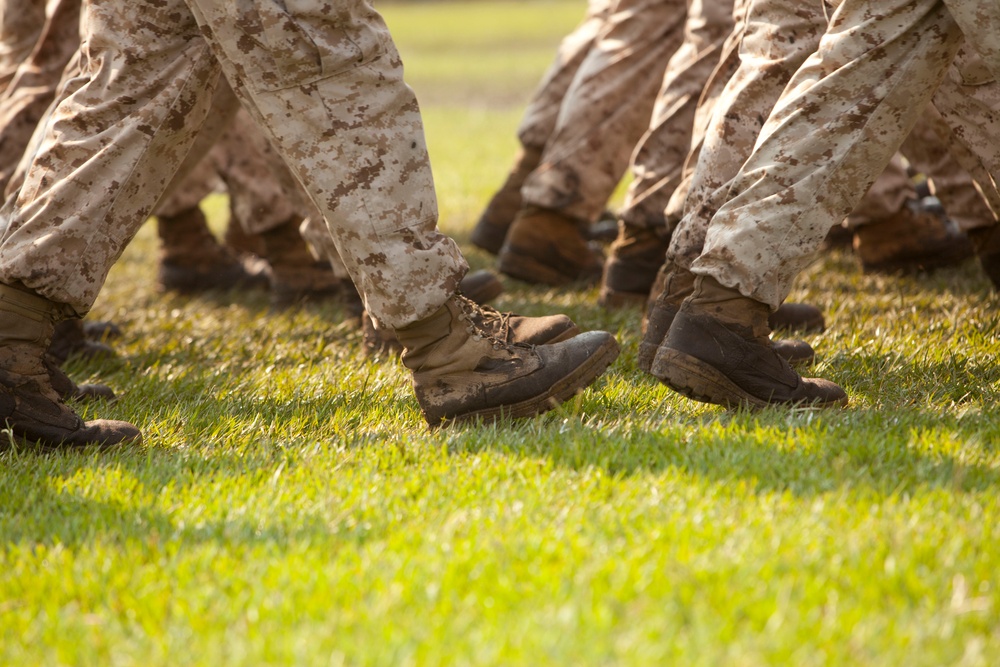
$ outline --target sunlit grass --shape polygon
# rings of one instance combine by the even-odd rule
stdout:
[[[639,311],[608,313],[596,306],[596,291],[532,288],[510,281],[496,306],[532,314],[565,311],[584,327],[614,331],[623,354],[592,389],[535,421],[429,432],[421,420],[407,375],[397,361],[363,357],[355,321],[337,304],[274,313],[263,293],[227,293],[188,299],[155,292],[156,233],[147,225],[114,270],[92,316],[117,321],[126,331],[116,360],[70,365],[74,378],[109,382],[121,393],[119,402],[77,406],[83,415],[127,419],[143,427],[146,445],[115,452],[0,452],[0,664],[8,665],[797,665],[993,665],[1000,654],[1000,504],[998,300],[975,264],[917,277],[864,277],[848,252],[823,256],[800,278],[792,298],[822,306],[830,327],[809,339],[821,357],[808,371],[843,384],[853,404],[843,411],[773,410],[734,413],[686,400],[636,369]],[[464,57],[478,87],[474,58],[484,45],[531,40],[539,54],[520,91],[525,100],[564,32],[583,14],[581,2],[385,5],[414,81],[439,75],[420,72],[418,50],[437,49],[442,60]],[[463,240],[514,155],[518,106],[461,105],[415,83],[424,108],[444,228]],[[217,230],[225,226],[226,201],[216,194],[205,205]],[[565,16],[563,21],[520,23],[523,15]],[[474,265],[490,266],[490,257],[465,246]]]

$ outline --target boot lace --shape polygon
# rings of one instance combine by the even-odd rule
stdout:
[[[476,340],[484,339],[490,342],[495,350],[510,349],[510,336],[509,313],[502,313],[489,306],[482,306],[461,295],[456,294],[455,299],[461,311],[459,319],[465,321],[467,332]]]

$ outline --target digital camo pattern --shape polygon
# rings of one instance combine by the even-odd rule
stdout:
[[[669,204],[670,209],[681,209],[684,215],[672,234],[668,258],[679,266],[686,268],[701,254],[708,225],[718,208],[725,203],[731,181],[751,152],[764,122],[787,83],[798,68],[816,49],[828,22],[820,2],[800,2],[796,0],[750,0],[745,19],[735,24],[735,40],[739,46],[739,65],[715,101],[699,154],[683,199]]]
[[[648,127],[651,113],[669,59],[682,43],[686,12],[686,0],[618,0],[580,65],[562,99],[556,124],[547,140],[540,165],[527,179],[521,190],[524,203],[555,210],[574,219],[593,221],[601,214],[627,168],[630,156],[637,142]]]
[[[708,228],[704,250],[691,266],[693,273],[713,276],[716,280],[774,308],[784,300],[795,276],[807,264],[832,225],[844,218],[879,174],[910,131],[939,84],[960,45],[963,36],[942,3],[934,0],[864,2],[860,0],[843,0],[836,9],[817,52],[795,73],[764,125],[753,152],[734,179],[726,204],[719,209]]]
[[[667,210],[683,210],[685,216],[673,234],[669,257],[680,266],[689,267],[702,251],[709,221],[725,200],[733,177],[752,150],[758,131],[787,81],[808,55],[817,48],[831,12],[818,3],[791,3],[780,0],[756,0],[750,4],[746,38],[740,50],[745,59],[717,102],[705,146],[693,171],[691,188],[678,200],[676,194]],[[960,165],[951,156],[964,147],[956,137],[944,143],[936,135],[950,130],[940,121],[931,129],[938,112],[929,105],[901,150],[918,171],[932,176],[950,216],[964,229],[990,224],[993,216],[977,192],[969,174],[989,174],[978,158],[970,154]],[[893,216],[906,200],[917,196],[900,162],[896,159],[888,165],[847,219],[850,226],[869,224]],[[945,80],[935,97],[935,103],[956,106],[965,111],[953,121],[964,128],[962,135],[977,130],[981,151],[992,144],[983,138],[999,133],[998,120],[990,110],[998,88],[994,85],[983,85],[976,89],[981,100],[977,107],[969,111],[970,97]],[[975,178],[981,185],[993,182],[988,176]]]
[[[54,98],[64,70],[76,53],[79,40],[80,12],[80,0],[53,0],[28,3],[2,0],[0,10],[6,22],[7,13],[17,14],[20,37],[32,39],[31,47],[25,50],[5,49],[4,64],[0,68],[6,70],[8,65],[13,69],[0,104],[0,192],[5,192],[13,179],[12,190],[21,180],[15,176],[22,157],[29,144],[35,128]],[[37,5],[41,13],[30,10],[24,4]],[[19,61],[7,60],[20,57]]]
[[[724,83],[730,73],[726,71],[731,66],[722,56],[726,42],[734,30],[734,4],[732,0],[694,0],[689,3],[683,43],[669,61],[662,86],[653,109],[649,127],[633,154],[630,167],[632,176],[621,214],[621,220],[635,227],[655,228],[667,226],[665,212],[671,197],[682,181],[685,166],[692,154],[697,155],[702,141],[703,131],[696,119],[705,94],[714,90],[716,80]]]
[[[240,99],[290,165],[329,224],[340,253],[373,314],[385,325],[402,326],[434,312],[456,289],[467,267],[455,243],[436,230],[437,207],[418,107],[414,95],[402,80],[402,65],[383,20],[368,2],[282,2],[265,0],[236,4],[223,0],[114,1],[89,4],[86,39],[81,47],[83,76],[70,81],[55,112],[46,120],[44,138],[15,205],[4,210],[7,226],[0,249],[0,281],[20,283],[82,315],[89,310],[113,264],[168,185],[209,111],[221,65]]]
[[[43,28],[45,16],[45,0],[0,0],[0,94],[4,91],[21,63],[29,56]]]
[[[519,140],[523,146],[542,150],[554,132],[563,100],[579,68],[607,23],[614,6],[614,0],[590,0],[585,18],[572,32],[561,40],[555,59],[546,71],[528,103],[517,132]]]

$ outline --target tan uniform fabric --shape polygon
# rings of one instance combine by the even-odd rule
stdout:
[[[0,94],[6,89],[20,64],[27,59],[35,45],[44,23],[45,11],[45,0],[1,0],[0,5]]]
[[[81,47],[83,76],[70,81],[56,110],[45,122],[43,140],[14,206],[4,211],[8,223],[0,247],[0,281],[21,284],[83,315],[89,310],[113,264],[171,180],[207,115],[221,66],[240,99],[290,165],[327,222],[369,311],[389,326],[403,326],[434,312],[455,290],[468,267],[454,242],[436,231],[437,208],[418,106],[411,90],[403,83],[401,62],[381,16],[366,2],[296,4],[291,8],[272,0],[236,5],[225,0],[164,0],[156,3],[110,0],[89,5],[87,40]]]
[[[875,2],[844,0],[837,8],[818,50],[796,73],[763,127],[754,151],[734,180],[726,202],[709,225],[703,254],[693,262],[691,271],[714,279],[776,309],[784,299],[796,274],[806,265],[832,225],[843,218],[880,173],[916,123],[930,97],[958,132],[970,127],[987,128],[997,120],[986,115],[975,118],[976,109],[970,110],[967,93],[945,85],[938,89],[965,36],[972,47],[982,48],[993,73],[1000,71],[1000,47],[994,40],[1000,26],[1000,6],[948,1],[957,10],[962,29],[940,0],[882,0]],[[1000,156],[994,142],[970,146],[989,172],[997,174]]]
[[[779,0],[753,0],[740,48],[742,62],[720,96],[713,114],[707,138],[687,191],[677,193],[668,206],[668,211],[683,210],[684,217],[674,232],[668,257],[679,266],[689,267],[702,250],[706,231],[712,217],[726,200],[732,179],[751,152],[764,120],[780,96],[784,86],[807,57],[815,51],[826,28],[831,10],[814,3],[803,4]],[[975,201],[975,187],[968,173],[947,155],[930,160],[928,152],[946,152],[944,146],[928,134],[929,120],[923,119],[917,126],[913,139],[905,144],[903,150],[918,168],[946,187],[946,196],[963,228],[971,228],[971,217],[982,217],[983,203]],[[915,198],[916,193],[901,161],[897,157],[885,169],[848,219],[850,227],[893,216],[907,199]],[[917,142],[928,142],[921,148]]]
[[[546,71],[528,103],[517,132],[519,140],[523,146],[542,150],[555,130],[562,103],[582,63],[607,24],[614,7],[614,0],[590,0],[585,18],[574,30],[561,41],[555,59]]]
[[[632,178],[620,216],[623,221],[635,227],[661,227],[665,225],[665,211],[672,195],[682,181],[684,166],[693,152],[696,157],[701,145],[706,119],[695,120],[698,110],[709,105],[703,100],[707,96],[713,96],[731,74],[735,64],[722,56],[727,39],[734,31],[734,2],[730,0],[693,0],[689,3],[683,43],[670,59],[659,95],[653,110],[649,128],[643,136],[632,157],[630,167]]]
[[[686,0],[617,0],[561,100],[556,124],[546,141],[541,164],[526,180],[521,192],[525,204],[551,209],[578,220],[593,221],[600,216],[628,166],[630,154],[648,126],[654,102],[669,59],[682,43],[686,13]],[[556,99],[554,90],[544,98],[551,102]],[[526,134],[522,125],[521,136],[524,142]],[[539,114],[532,110],[527,117]]]
[[[24,36],[32,36],[33,42],[30,48],[11,53],[10,56],[20,55],[22,60],[11,64],[13,68],[5,93],[0,99],[0,192],[5,192],[28,145],[34,130],[54,98],[65,68],[77,51],[80,26],[80,0],[49,0],[47,7],[45,2],[26,3],[37,5],[40,11],[28,11],[23,2],[5,2],[1,4],[4,18],[8,12],[24,11],[17,22]]]

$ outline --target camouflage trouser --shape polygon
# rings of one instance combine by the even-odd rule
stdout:
[[[266,142],[223,80],[217,92],[211,117],[221,132],[205,132],[205,141],[212,146],[205,161],[199,158],[206,149],[192,151],[181,174],[190,174],[159,203],[155,212],[164,215],[173,215],[194,207],[213,190],[221,177],[229,192],[234,210],[245,231],[252,234],[271,229],[296,215],[282,187],[271,174],[257,147]],[[79,46],[80,0],[49,0],[47,16],[31,17],[42,22],[28,27],[26,19],[21,21],[22,29],[31,28],[40,40],[30,57],[20,65],[7,93],[0,102],[0,191],[11,185],[8,194],[18,188],[24,175],[13,176],[37,124],[54,98],[64,71]],[[281,169],[286,169],[277,157]]]
[[[700,149],[704,118],[696,123],[696,114],[706,105],[698,100],[716,90],[716,83],[727,79],[733,65],[721,56],[727,39],[734,30],[734,0],[690,0],[689,4],[683,43],[670,59],[659,96],[656,101],[648,129],[633,154],[630,167],[633,177],[628,189],[620,218],[630,225],[638,227],[662,227],[666,225],[665,210],[675,189],[679,186],[689,155],[696,155]]]
[[[775,308],[783,301],[795,276],[808,262],[832,226],[846,216],[889,161],[918,120],[930,98],[990,174],[1000,173],[1000,153],[994,142],[968,140],[992,125],[987,109],[990,92],[964,89],[957,80],[939,87],[962,42],[963,35],[991,67],[961,72],[964,77],[976,73],[986,89],[997,86],[991,74],[1000,71],[1000,46],[994,39],[1000,24],[1000,7],[960,1],[920,0],[842,0],[816,53],[797,71],[765,123],[753,152],[733,181],[726,204],[719,209],[708,228],[704,250],[691,266],[695,273],[709,276]]]
[[[587,14],[579,26],[561,41],[556,57],[542,78],[527,106],[517,132],[521,145],[541,151],[555,130],[562,103],[579,68],[608,22],[614,7],[614,0],[589,0]]]
[[[526,119],[552,116],[551,109],[559,109],[555,124],[545,138],[541,164],[527,179],[521,191],[524,203],[556,210],[575,219],[592,221],[600,216],[628,166],[629,156],[648,125],[653,106],[668,60],[681,44],[686,10],[686,0],[617,0],[579,65],[568,88],[559,96],[558,86],[537,96]],[[528,132],[522,125],[521,142],[536,141],[543,135],[538,131]],[[548,102],[548,116],[537,110],[541,101]],[[547,81],[565,81],[550,76]]]
[[[385,23],[369,3],[359,1],[328,5],[297,4],[293,11],[278,0],[234,4],[225,0],[109,0],[88,6],[86,42],[81,46],[83,76],[69,81],[55,110],[45,121],[43,138],[16,202],[3,213],[9,221],[0,246],[0,281],[21,284],[83,315],[91,308],[109,269],[145,219],[183,161],[207,115],[221,66],[239,98],[292,168],[329,225],[338,249],[373,315],[389,326],[403,326],[436,311],[456,289],[467,267],[456,244],[436,230],[437,207],[419,111],[413,92],[402,82],[402,65]]]
[[[219,181],[224,184],[230,198],[230,209],[239,224],[247,234],[257,234],[273,229],[298,215],[304,217],[305,213],[300,206],[297,211],[293,198],[286,189],[298,187],[289,173],[285,182],[280,182],[274,171],[287,172],[287,168],[273,152],[262,132],[241,107],[224,78],[219,80],[212,112],[222,117],[221,130],[205,156],[201,159],[197,150],[185,161],[197,163],[189,173],[184,172],[179,184],[156,206],[156,214],[169,216],[194,207],[216,188]]]
[[[928,178],[932,193],[941,201],[948,216],[964,231],[995,224],[994,215],[978,190],[970,174],[958,163],[949,148],[950,142],[943,138],[951,135],[950,130],[933,105],[927,105],[925,112],[900,148],[900,152],[910,163],[912,169]],[[913,183],[901,158],[896,155],[847,219],[847,226],[852,229],[861,225],[876,223],[897,213],[907,200],[917,198]]]
[[[5,90],[20,65],[31,53],[41,32],[45,16],[45,0],[0,0],[0,94]]]
[[[36,126],[54,98],[65,67],[76,53],[79,40],[80,18],[80,0],[49,0],[46,7],[46,2],[34,2],[41,12],[28,11],[23,2],[5,2],[3,12],[23,10],[18,27],[35,40],[26,52],[20,52],[22,60],[12,63],[14,69],[0,103],[0,191],[9,194],[8,185],[13,180],[11,190],[16,189],[19,179],[13,178]]]

